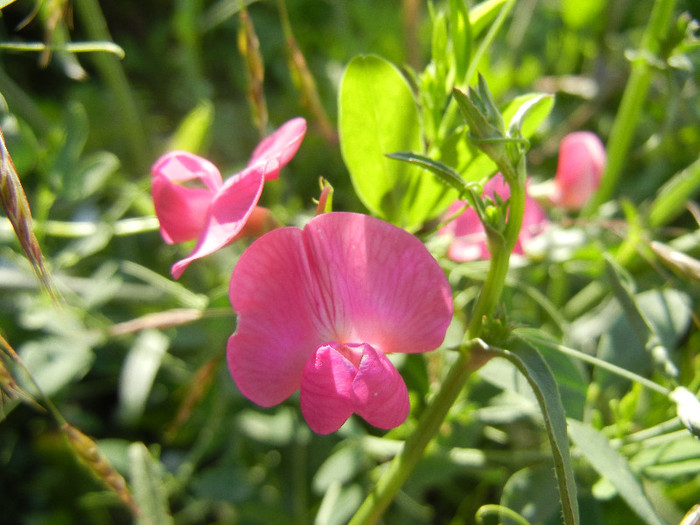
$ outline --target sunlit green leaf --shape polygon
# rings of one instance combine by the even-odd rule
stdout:
[[[526,94],[518,97],[511,101],[503,111],[503,118],[507,125],[510,136],[521,136],[525,138],[530,138],[549,115],[554,105],[554,96],[546,94]],[[516,130],[519,131],[518,135],[512,135]]]
[[[399,71],[390,63],[376,56],[360,56],[351,61],[344,74],[340,92],[339,126],[340,130],[341,151],[357,194],[370,211],[382,218],[405,228],[414,229],[443,210],[455,196],[431,175],[416,167],[387,158],[385,154],[403,151],[421,152],[422,148],[420,123],[417,109],[410,87]]]

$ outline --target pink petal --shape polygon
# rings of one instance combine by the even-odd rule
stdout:
[[[448,249],[448,257],[457,262],[463,262],[477,260],[486,260],[490,258],[485,232],[476,212],[470,207],[458,217],[440,230],[440,234],[451,234],[455,237]],[[523,249],[532,238],[541,233],[549,221],[545,211],[535,199],[526,194],[524,215],[520,233],[514,249],[515,254],[524,254]],[[498,173],[491,178],[484,186],[484,195],[494,199],[497,194],[505,202],[510,196],[510,189],[502,175]],[[447,209],[446,218],[455,213],[466,204],[465,201],[456,201]]]
[[[443,271],[418,239],[397,227],[365,215],[338,212],[323,214],[312,219],[304,229],[282,228],[268,233],[251,244],[241,257],[234,269],[229,290],[231,303],[238,316],[238,327],[228,343],[227,354],[229,369],[242,394],[263,407],[280,403],[301,387],[306,392],[303,396],[304,412],[316,432],[329,432],[339,427],[355,408],[380,425],[393,424],[403,416],[403,402],[378,387],[381,380],[396,389],[396,378],[381,357],[369,355],[364,369],[359,355],[356,360],[342,353],[351,365],[363,371],[354,389],[355,404],[348,409],[341,394],[346,390],[349,370],[336,356],[323,356],[332,349],[371,346],[378,352],[416,352],[433,350],[441,344],[452,316],[451,292]],[[331,408],[335,416],[327,416],[325,408],[317,406],[319,397],[308,392],[335,392]],[[375,393],[399,415],[392,419],[370,402]],[[305,369],[311,365],[321,378],[305,380]],[[330,389],[328,370],[338,379]]]
[[[530,240],[542,233],[549,223],[549,219],[545,211],[539,203],[533,197],[527,196],[526,197],[524,214],[518,241],[513,252],[521,254],[527,249],[527,245]]]
[[[435,349],[442,343],[453,312],[451,291],[444,273],[419,239],[403,230],[386,222],[362,214],[335,212],[316,216],[304,228],[305,245],[316,290],[317,309],[320,323],[325,329],[321,334],[322,342],[334,341],[342,343],[368,343],[381,352],[423,352]]]
[[[353,381],[357,371],[353,363],[340,353],[331,345],[323,345],[317,349],[305,365],[301,381],[300,396],[300,406],[305,419],[312,430],[319,434],[328,434],[337,431],[354,411]]]
[[[440,229],[439,234],[444,235],[453,235],[453,240],[448,249],[448,256],[452,261],[461,262],[489,259],[490,255],[486,244],[486,234],[476,212],[473,208],[467,208],[457,217]],[[451,204],[445,215],[447,219],[457,213],[466,205],[466,201],[457,200]]]
[[[582,131],[569,134],[561,141],[555,183],[556,193],[553,200],[556,205],[573,210],[581,209],[597,189],[599,185],[606,161],[606,154],[604,146],[598,136],[590,132]]]
[[[212,163],[205,159],[184,151],[174,151],[161,156],[152,166],[152,193],[156,214],[159,220],[161,233],[166,243],[173,244],[196,239],[204,227],[208,208],[216,192],[223,185],[219,171]],[[178,183],[199,179],[207,188],[186,187]]]
[[[279,128],[271,135],[262,140],[258,145],[254,151],[249,162],[249,166],[260,163],[264,164],[265,177],[265,181],[277,179],[281,168],[288,163],[296,153],[304,137],[307,127],[305,119],[301,118],[295,118],[288,121]]]
[[[188,188],[174,183],[162,176],[154,176],[152,180],[152,194],[155,210],[160,226],[161,233],[166,243],[173,244],[184,242],[198,238],[204,227],[208,209],[214,197],[214,193],[204,188]]]
[[[410,410],[408,391],[402,377],[386,356],[369,345],[364,344],[360,364],[352,386],[352,390],[355,400],[355,412],[373,426],[385,429],[394,428],[402,424],[406,419]]]
[[[189,256],[173,265],[170,272],[177,280],[192,261],[213,253],[227,244],[238,235],[256,206],[261,194],[264,182],[262,166],[256,165],[248,168],[226,180],[224,185],[215,196],[207,214],[204,228],[193,251]]]
[[[161,176],[171,181],[180,182],[191,180],[196,178],[201,180],[211,192],[216,192],[222,185],[222,179],[219,170],[208,160],[188,152],[182,151],[172,151],[161,156],[154,164],[151,170],[154,176]]]
[[[318,327],[314,320],[317,298],[311,291],[311,278],[305,251],[302,229],[288,227],[275,230],[254,241],[243,254],[234,268],[229,289],[231,304],[238,316],[237,332],[229,339],[227,351],[228,364],[233,378],[242,394],[259,405],[270,406],[278,404],[299,389],[305,363],[318,346],[330,340],[320,340]]]

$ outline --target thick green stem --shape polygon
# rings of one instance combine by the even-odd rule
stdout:
[[[609,199],[613,194],[622,171],[627,161],[630,147],[639,118],[643,112],[643,108],[651,81],[653,66],[649,61],[658,54],[661,40],[666,35],[676,0],[656,0],[653,7],[643,38],[641,45],[633,62],[630,76],[607,143],[607,151],[608,159],[599,188],[584,210],[582,215],[590,217],[595,213],[599,206]]]

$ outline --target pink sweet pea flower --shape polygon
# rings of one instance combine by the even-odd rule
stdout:
[[[488,250],[486,233],[476,211],[470,207],[455,219],[440,229],[439,234],[448,234],[454,237],[448,249],[448,257],[457,262],[480,260],[486,260],[490,258],[490,254]],[[546,213],[536,200],[527,195],[522,226],[514,251],[517,254],[524,254],[524,248],[531,239],[542,232],[548,221]],[[492,198],[497,195],[506,201],[509,197],[511,191],[500,173],[492,177],[484,186],[484,194]],[[466,205],[466,201],[457,200],[450,205],[446,214],[448,218],[455,214]]]
[[[228,341],[227,356],[230,373],[242,394],[257,404],[266,407],[277,405],[299,390],[301,410],[311,429],[320,434],[335,432],[354,412],[376,427],[387,429],[401,425],[410,411],[407,386],[385,354],[426,352],[437,348],[442,343],[453,312],[451,292],[443,270],[417,238],[403,230],[378,219],[356,213],[330,212],[315,216],[303,229],[288,227],[272,231],[253,242],[240,258],[233,272],[229,292],[231,303],[238,316],[237,330]]]
[[[252,220],[252,231],[272,221],[269,212],[256,206],[262,192],[264,182],[278,178],[280,170],[296,153],[306,132],[306,121],[302,118],[296,118],[287,122],[257,146],[246,168],[224,182],[218,169],[208,160],[184,151],[169,152],[158,159],[152,168],[152,194],[162,236],[167,243],[172,244],[197,239],[197,243],[189,256],[173,265],[170,272],[177,280],[192,261],[213,253],[241,234],[246,223]],[[181,184],[193,180],[200,182],[201,187],[189,187]]]
[[[569,133],[561,142],[560,146],[557,171],[554,180],[551,198],[553,204],[560,207],[571,210],[580,210],[597,189],[599,185],[606,161],[606,154],[604,146],[598,136],[591,132],[585,131]]]

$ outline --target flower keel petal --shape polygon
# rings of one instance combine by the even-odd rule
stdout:
[[[323,345],[318,348],[307,362],[303,372],[300,391],[300,406],[305,419],[314,432],[324,435],[337,431],[354,411],[353,386],[356,370],[352,363],[331,345]]]
[[[406,419],[410,410],[410,406],[407,388],[400,374],[386,356],[376,350],[369,345],[364,344],[360,365],[352,386],[352,390],[355,400],[355,412],[373,426],[385,429],[395,428],[403,423]]]

